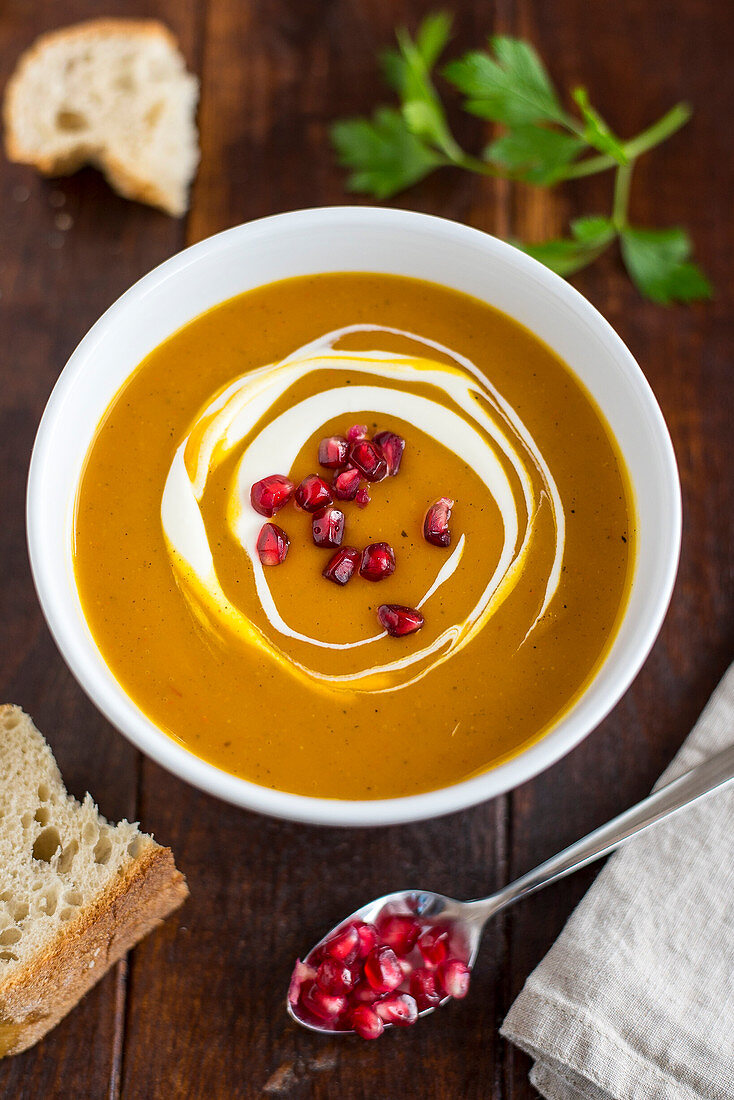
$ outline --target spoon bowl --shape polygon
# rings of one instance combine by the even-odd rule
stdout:
[[[409,915],[427,926],[445,925],[453,930],[452,939],[464,949],[459,952],[454,950],[455,955],[460,955],[462,961],[471,971],[477,957],[484,925],[490,914],[489,906],[492,900],[463,902],[431,891],[402,890],[374,899],[354,912],[329,931],[311,950],[306,958],[306,963],[319,954],[324,945],[353,923],[362,923],[378,926],[385,915]],[[307,1014],[299,1011],[299,1002],[294,1003],[288,998],[287,1009],[292,1018],[311,1031],[332,1034],[354,1034],[350,1028],[332,1028],[320,1024]],[[418,1018],[426,1016],[452,999],[447,993],[436,1005],[419,1011]],[[386,1021],[386,1028],[394,1025]]]

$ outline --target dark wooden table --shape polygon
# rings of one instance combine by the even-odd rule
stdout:
[[[31,446],[44,403],[68,355],[96,317],[140,276],[184,246],[241,221],[288,209],[347,201],[325,136],[330,118],[371,108],[378,94],[374,56],[400,20],[413,23],[434,5],[421,0],[108,0],[105,13],[158,16],[172,25],[203,85],[200,113],[203,153],[189,217],[181,222],[115,197],[92,170],[58,182],[42,181],[30,170],[0,162],[2,384],[0,393],[0,699],[22,704],[47,734],[72,793],[92,792],[106,816],[135,818],[173,848],[192,889],[187,906],[114,969],[40,1046],[0,1066],[0,1095],[4,1100],[279,1096],[291,1098],[528,1098],[528,1060],[497,1037],[499,1024],[524,980],[552,942],[595,873],[581,873],[510,912],[486,942],[468,1000],[376,1045],[318,1039],[290,1024],[282,1005],[292,959],[334,920],[373,895],[416,882],[465,897],[491,890],[644,795],[686,735],[732,655],[732,502],[730,465],[734,372],[727,294],[732,285],[731,14],[723,0],[627,0],[597,5],[584,0],[456,0],[456,47],[469,48],[493,30],[526,34],[537,43],[561,86],[588,83],[600,108],[623,134],[637,132],[679,99],[690,99],[697,113],[685,131],[640,164],[634,187],[634,216],[643,224],[686,223],[719,293],[713,303],[666,310],[640,300],[610,255],[576,282],[622,334],[653,385],[671,430],[681,469],[685,515],[682,563],[673,603],[660,638],[637,681],[607,721],[567,758],[516,792],[470,811],[419,826],[347,831],[279,823],[226,806],[184,785],[141,756],[96,713],[59,658],[37,605],[26,559],[23,495]],[[608,178],[551,196],[447,171],[402,197],[404,206],[442,214],[504,236],[556,232],[573,211],[608,208]],[[97,0],[6,0],[0,11],[0,73],[5,80],[20,50],[44,29],[100,14]],[[481,129],[471,120],[458,126],[463,137],[478,143]]]

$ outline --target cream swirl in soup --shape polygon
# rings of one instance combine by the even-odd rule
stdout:
[[[291,674],[324,691],[393,692],[415,683],[441,664],[452,659],[480,633],[532,568],[538,594],[516,638],[515,649],[530,641],[557,593],[563,564],[566,524],[564,506],[551,466],[519,414],[469,358],[431,339],[383,325],[357,324],[330,331],[278,361],[247,372],[218,392],[191,424],[172,461],[161,499],[161,521],[168,552],[181,595],[205,631],[258,648]],[[442,602],[441,626],[397,652],[381,645],[386,635],[378,629],[356,636],[347,629],[339,640],[299,629],[288,622],[255,549],[263,518],[249,506],[250,486],[276,471],[287,475],[307,441],[338,416],[347,425],[367,409],[387,428],[397,417],[461,457],[477,476],[500,516],[502,528],[497,554],[469,608],[456,600]],[[246,582],[254,585],[265,619],[256,624],[222,585],[203,503],[218,470],[227,464],[227,484],[217,485],[227,529],[247,560]],[[461,533],[449,551],[436,555],[435,573],[415,604],[428,619],[450,583],[475,566],[473,541]],[[288,402],[289,392],[308,376],[320,372],[324,380],[318,391]],[[387,336],[411,341],[411,354],[379,349]],[[346,350],[338,345],[355,334],[372,345],[370,350]],[[333,668],[335,652],[351,654],[348,664]],[[457,617],[446,616],[447,606],[457,609]]]

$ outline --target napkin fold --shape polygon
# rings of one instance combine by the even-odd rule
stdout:
[[[530,975],[502,1025],[501,1034],[535,1058],[530,1081],[549,1100],[734,1100],[734,786],[712,794],[633,841],[611,857],[546,956]],[[658,782],[662,785],[734,742],[734,664],[727,672],[679,753]]]

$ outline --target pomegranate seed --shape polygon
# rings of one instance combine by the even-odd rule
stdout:
[[[390,576],[395,571],[395,558],[393,549],[389,544],[381,542],[370,544],[363,550],[359,572],[362,577],[371,581],[379,581]]]
[[[354,500],[358,493],[361,474],[354,466],[349,466],[344,469],[339,471],[334,477],[332,483],[333,494],[336,499],[341,500]]]
[[[455,958],[443,961],[438,970],[438,983],[447,995],[457,999],[465,997],[469,989],[470,977],[470,971],[466,964]]]
[[[318,460],[320,465],[332,469],[339,469],[345,465],[347,460],[348,446],[348,441],[343,436],[331,436],[320,441],[318,452]]]
[[[417,946],[427,966],[435,968],[446,958],[448,950],[448,931],[439,927],[425,929],[418,938]]]
[[[399,964],[403,973],[404,979],[409,979],[412,973],[414,968],[412,963],[405,958],[399,958]]]
[[[376,1039],[380,1037],[384,1030],[384,1025],[382,1020],[378,1015],[375,1010],[367,1005],[360,1005],[353,1009],[350,1018],[350,1022],[354,1031],[363,1038],[369,1040]]]
[[[388,945],[379,945],[372,949],[365,961],[364,968],[365,977],[374,990],[380,993],[387,993],[397,988],[403,981],[403,973],[394,951]]]
[[[304,984],[301,998],[301,1002],[307,1010],[324,1022],[334,1022],[347,1009],[347,997],[326,993],[317,983],[313,982]]]
[[[366,425],[354,425],[347,430],[347,440],[351,443],[367,437],[368,429]]]
[[[424,537],[429,543],[444,548],[449,546],[451,541],[451,534],[448,526],[448,522],[451,516],[451,512],[455,502],[450,498],[442,497],[432,504],[425,514],[423,528]]]
[[[327,993],[336,994],[345,994],[355,985],[355,977],[350,968],[342,962],[332,957],[327,957],[321,964],[316,975],[317,984]]]
[[[293,494],[294,487],[292,481],[281,475],[271,475],[253,484],[250,494],[252,507],[262,516],[271,517],[278,511],[287,504]]]
[[[374,1003],[381,995],[373,989],[368,982],[363,980],[357,983],[351,991],[350,998],[353,1002],[368,1004]]]
[[[313,981],[316,976],[316,970],[299,959],[297,959],[289,987],[288,996],[290,1004],[296,1004],[300,995],[301,986],[307,981]]]
[[[364,922],[359,922],[356,926],[360,942],[358,951],[359,957],[364,958],[377,943],[378,939],[377,930],[374,925]]]
[[[351,547],[341,547],[330,560],[323,572],[322,576],[341,586],[345,585],[351,578],[360,561],[361,556],[359,551]]]
[[[384,1022],[403,1027],[410,1026],[416,1022],[418,1011],[417,1003],[413,996],[407,993],[392,993],[377,1003],[374,1010]]]
[[[257,541],[257,550],[261,563],[266,566],[280,565],[286,558],[290,544],[287,534],[278,526],[272,523],[266,523],[261,528]]]
[[[418,969],[413,972],[410,981],[410,991],[417,1003],[419,1011],[435,1007],[439,1004],[442,998],[436,986],[435,975],[426,969]]]
[[[395,433],[388,431],[382,431],[373,436],[373,442],[377,444],[382,452],[387,464],[388,476],[396,476],[400,467],[405,446],[405,440]]]
[[[390,605],[384,604],[377,607],[377,616],[383,628],[393,637],[400,637],[417,632],[424,624],[424,616],[417,610],[401,605]]]
[[[323,948],[326,954],[337,960],[349,965],[356,959],[360,941],[358,930],[355,923],[351,923],[324,944]]]
[[[415,945],[421,930],[419,922],[410,916],[398,914],[389,914],[382,918],[377,925],[378,934],[382,942],[393,948],[396,954],[403,956],[408,955]]]
[[[343,538],[345,519],[343,512],[335,508],[326,508],[314,516],[312,524],[312,533],[313,541],[318,547],[335,548],[340,546]]]
[[[366,487],[363,487],[358,489],[355,495],[355,500],[358,506],[362,508],[366,507],[371,502],[371,498]]]
[[[319,475],[310,474],[303,480],[295,491],[295,502],[301,509],[310,513],[316,512],[331,504],[333,499],[330,486]]]
[[[349,455],[351,463],[358,468],[368,481],[381,481],[387,476],[388,470],[386,461],[379,447],[373,442],[367,439],[359,439],[351,444]]]

